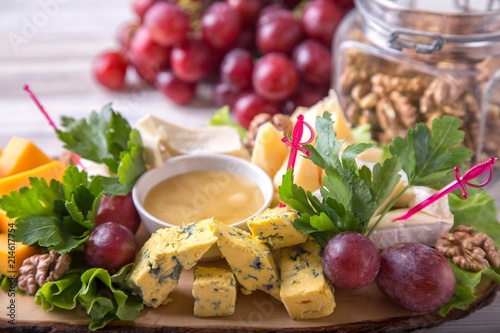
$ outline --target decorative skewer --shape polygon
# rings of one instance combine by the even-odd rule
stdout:
[[[297,154],[300,151],[306,155],[306,156],[310,156],[312,154],[307,149],[303,148],[303,146],[311,143],[314,139],[314,129],[308,123],[304,121],[304,115],[299,115],[296,123],[293,128],[292,132],[291,141],[285,136],[280,140],[291,148],[287,166],[287,170],[291,168],[293,169],[295,165]],[[301,142],[304,131],[304,126],[310,131],[310,136],[308,140],[304,142]],[[280,203],[280,207],[285,207],[284,203]]]
[[[468,197],[467,186],[478,188],[484,187],[492,180],[493,174],[493,166],[496,162],[498,158],[491,157],[487,161],[477,164],[460,176],[460,167],[454,167],[455,180],[436,193],[410,209],[404,214],[394,219],[393,222],[402,220],[406,220],[418,212],[436,201],[459,187],[462,189],[462,196],[464,199]],[[480,176],[487,171],[489,171],[487,179],[482,184],[474,184],[470,182]]]

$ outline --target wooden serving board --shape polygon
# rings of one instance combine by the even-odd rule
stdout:
[[[494,299],[499,288],[497,284],[483,284],[481,293],[476,302],[464,311],[454,310],[445,318],[433,313],[412,313],[399,308],[382,295],[374,284],[358,291],[335,290],[337,306],[333,314],[327,317],[313,320],[295,321],[290,319],[283,305],[265,293],[257,292],[247,296],[240,293],[237,301],[235,314],[226,317],[198,318],[192,315],[194,301],[191,293],[192,271],[187,271],[182,274],[179,286],[171,295],[173,302],[155,309],[146,307],[134,323],[115,321],[100,331],[105,332],[257,332],[269,331],[274,332],[376,332],[404,332],[436,326],[448,321],[461,318],[491,303]],[[16,312],[15,325],[9,325],[5,310],[10,298],[2,291],[0,295],[0,308],[2,309],[0,321],[0,332],[4,329],[9,332],[87,332],[88,318],[82,307],[72,310],[55,310],[48,313],[34,303],[34,297],[21,295],[15,296]]]
[[[396,332],[403,332],[436,326],[448,321],[461,318],[491,303],[495,298],[500,285],[486,281],[479,285],[477,302],[464,311],[454,310],[444,318],[435,313],[415,313],[404,310],[387,299],[378,289],[375,283],[357,291],[335,290],[336,309],[332,315],[320,319],[296,321],[290,318],[284,306],[278,301],[264,292],[256,291],[250,295],[238,294],[235,313],[225,317],[198,318],[193,315],[194,299],[191,293],[193,277],[192,270],[182,272],[178,287],[170,294],[171,302],[158,308],[145,308],[135,322],[114,321],[100,331],[105,332],[201,332],[310,332],[385,332],[389,330]],[[33,296],[15,294],[15,298],[9,297],[4,291],[0,291],[0,328],[8,329],[8,332],[86,332],[89,320],[84,308],[78,308],[72,311],[57,309],[48,313],[36,304]],[[11,300],[15,299],[15,326],[8,323],[6,308]],[[139,244],[143,244],[149,236],[142,225],[137,234]],[[226,265],[224,260],[214,262],[203,262],[198,265],[211,266]]]

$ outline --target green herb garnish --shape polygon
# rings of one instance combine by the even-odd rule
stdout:
[[[81,157],[97,163],[103,163],[115,177],[101,177],[106,195],[126,195],[132,188],[139,177],[146,169],[144,157],[144,149],[141,137],[137,129],[132,129],[126,119],[112,109],[111,104],[106,104],[99,113],[95,112],[91,113],[88,120],[82,119],[78,120],[68,117],[62,117],[62,130],[57,130],[58,137],[65,144],[65,148],[77,154]]]
[[[224,106],[215,112],[213,116],[209,121],[208,126],[229,126],[235,128],[238,132],[242,140],[245,140],[247,135],[247,130],[244,128],[231,118],[228,106]]]
[[[70,166],[65,171],[62,182],[52,179],[48,184],[44,179],[30,178],[30,187],[24,187],[0,198],[0,208],[4,210],[9,218],[16,218],[16,227],[15,240],[27,245],[38,245],[62,254],[71,251],[85,242],[94,226],[98,206],[103,192],[103,188],[99,181],[89,181],[86,171],[79,171],[75,166]]]

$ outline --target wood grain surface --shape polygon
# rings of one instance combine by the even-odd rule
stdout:
[[[133,18],[129,0],[0,0],[0,146],[5,146],[10,138],[15,135],[32,139],[49,154],[56,156],[62,149],[53,132],[22,88],[23,84],[29,84],[47,110],[57,122],[61,115],[81,117],[111,101],[118,110],[128,117],[132,125],[145,114],[150,113],[186,126],[203,126],[213,113],[207,86],[199,88],[197,101],[188,107],[176,107],[157,92],[134,81],[124,93],[110,93],[100,88],[93,82],[90,69],[93,57],[100,51],[118,46],[115,37],[119,25]],[[493,303],[462,319],[450,321],[434,328],[420,328],[419,332],[438,333],[451,332],[484,333],[500,331],[500,298],[494,299],[494,292],[484,301]],[[496,182],[487,189],[500,201],[500,180],[497,173]],[[4,320],[5,310],[0,309],[0,320]],[[366,327],[360,331],[370,331]]]

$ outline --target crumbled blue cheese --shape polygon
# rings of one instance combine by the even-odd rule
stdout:
[[[311,238],[304,243],[282,249],[281,258],[281,289],[280,293],[281,299],[291,318],[295,320],[319,318],[329,315],[333,312],[336,305],[332,289],[325,278],[323,270],[320,252],[320,246]]]
[[[276,207],[267,209],[247,222],[248,227],[253,235],[262,241],[270,245],[271,248],[276,249],[303,243],[307,240],[307,235],[296,229],[293,225],[294,220],[298,217],[297,212],[284,207]]]
[[[246,231],[217,222],[213,224],[215,233],[218,238],[217,243],[222,255],[226,259],[242,288],[241,289],[244,294],[249,294],[255,290],[261,290],[280,300],[280,283],[279,274],[276,263],[270,248]]]
[[[158,229],[144,245],[137,257],[132,270],[127,279],[130,286],[142,297],[145,304],[152,307],[157,307],[170,301],[168,297],[169,293],[177,286],[181,271],[184,269],[191,269],[216,241],[217,239],[212,230],[211,226],[213,219],[202,220],[202,221],[177,227]]]
[[[237,294],[237,284],[235,276],[229,269],[212,267],[195,267],[192,294],[195,300],[194,307],[194,315],[199,317],[220,316],[228,316],[234,313]]]

